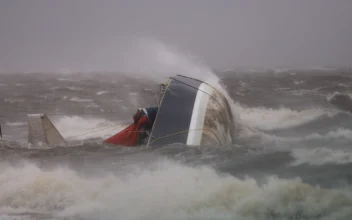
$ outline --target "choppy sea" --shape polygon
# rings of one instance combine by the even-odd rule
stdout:
[[[230,146],[216,147],[191,147],[175,145],[154,149],[144,147],[128,148],[105,146],[101,140],[114,134],[132,122],[132,116],[138,107],[147,107],[154,102],[154,93],[158,88],[158,82],[147,77],[136,77],[127,74],[109,73],[78,73],[64,74],[54,73],[0,74],[0,120],[4,142],[0,142],[0,219],[218,219],[315,219],[352,219],[352,73],[351,69],[254,70],[235,70],[217,73],[221,84],[231,98],[230,102],[236,122],[236,143]],[[60,133],[73,145],[67,148],[35,149],[27,144],[27,113],[46,113]]]

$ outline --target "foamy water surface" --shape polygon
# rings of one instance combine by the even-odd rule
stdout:
[[[351,149],[352,121],[348,99],[338,100],[338,104],[332,103],[335,94],[345,94],[345,98],[351,93],[352,85],[351,77],[341,76],[339,70],[319,72],[287,69],[274,72],[245,72],[236,71],[220,73],[221,82],[211,73],[206,78],[219,89],[226,91],[236,122],[236,144],[219,148],[209,146],[191,147],[176,145],[166,146],[159,149],[139,148],[119,148],[103,145],[101,141],[119,131],[132,122],[132,116],[137,108],[147,106],[155,100],[151,94],[160,87],[155,79],[130,77],[113,73],[102,73],[98,75],[66,74],[52,74],[0,75],[1,81],[10,81],[9,85],[0,87],[1,122],[3,135],[6,140],[21,142],[19,146],[0,141],[0,219],[247,219],[352,219],[352,192],[350,187],[352,180],[352,153]],[[72,145],[68,148],[40,149],[28,149],[26,118],[24,113],[46,113],[60,132]],[[154,60],[167,59],[164,66],[176,66],[177,55],[168,53],[162,47]],[[183,59],[184,66],[199,73],[203,70]],[[299,90],[315,90],[302,96],[296,95]],[[45,83],[37,84],[35,78],[45,77]]]

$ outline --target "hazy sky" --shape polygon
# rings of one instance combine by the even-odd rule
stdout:
[[[256,67],[260,66],[271,67],[275,66],[298,67],[329,65],[352,65],[352,0],[172,0],[19,0],[0,0],[0,72],[17,71],[53,71],[61,69],[80,70],[127,70],[142,69],[147,66],[152,56],[163,56],[164,52],[154,52],[169,46],[176,48],[182,52],[194,55],[213,68],[233,68],[239,66]]]

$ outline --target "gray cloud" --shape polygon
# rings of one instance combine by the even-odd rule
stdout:
[[[163,44],[151,44],[143,39],[152,38],[197,57],[208,65],[217,68],[233,68],[237,66],[275,66],[298,67],[330,65],[352,65],[352,2],[348,0],[220,0],[181,0],[177,1],[165,0],[94,0],[62,0],[58,1],[38,0],[0,0],[0,72],[13,71],[54,71],[62,68],[66,69],[87,71],[92,70],[121,70],[132,71],[145,68],[153,69],[159,63],[150,57],[155,55],[155,47],[146,52],[147,47]],[[146,45],[136,45],[136,42],[147,42]]]

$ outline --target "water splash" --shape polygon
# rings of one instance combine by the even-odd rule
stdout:
[[[210,68],[194,56],[182,51],[174,46],[169,45],[159,40],[151,38],[133,38],[129,44],[129,51],[127,55],[128,59],[124,68],[126,72],[130,72],[139,76],[147,77],[158,81],[159,82],[161,78],[166,78],[178,74],[185,75],[205,81],[212,79],[217,78]]]
[[[189,167],[167,160],[160,160],[150,165],[141,167],[119,176],[107,172],[103,177],[83,177],[78,173],[66,167],[59,167],[49,170],[44,170],[35,165],[26,163],[22,166],[12,167],[2,164],[0,171],[0,182],[2,186],[0,190],[0,213],[11,214],[10,210],[17,212],[49,213],[58,218],[101,219],[161,219],[203,219],[207,217],[211,219],[289,219],[296,217],[295,219],[345,219],[352,214],[352,194],[346,190],[332,190],[324,189],[303,183],[300,179],[281,179],[274,177],[270,177],[262,184],[251,178],[241,179],[231,176],[218,174],[213,169],[206,167]]]

